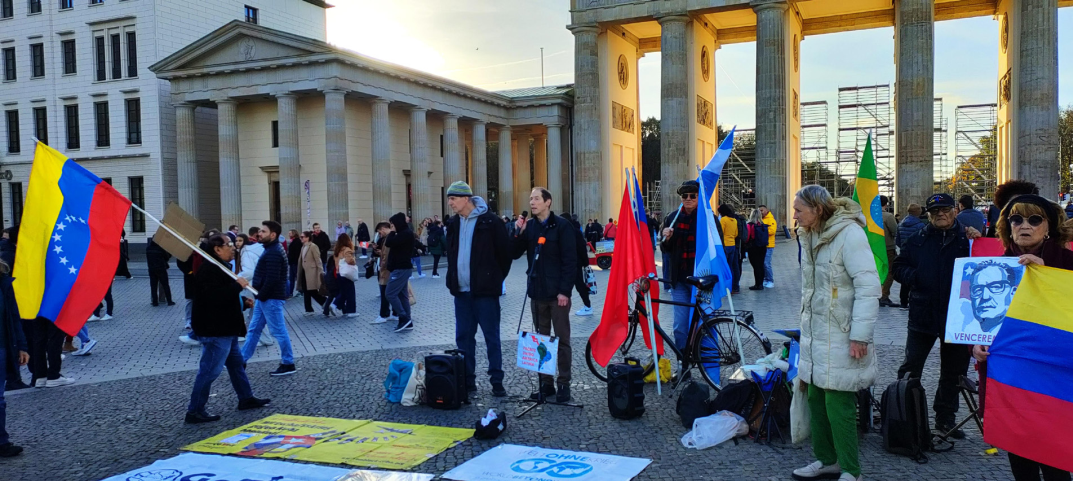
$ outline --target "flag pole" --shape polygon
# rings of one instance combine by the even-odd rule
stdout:
[[[132,207],[142,213],[170,233],[193,251],[222,270],[233,279],[237,280],[238,276],[232,272],[230,268],[225,266],[217,260],[190,242],[170,227],[163,223],[151,214],[132,202]],[[255,295],[259,294],[257,290],[248,284],[245,288]]]
[[[657,388],[657,395],[662,395],[661,382],[659,368],[659,359],[657,351],[657,342],[653,318],[653,306],[649,289],[650,285],[646,285],[644,291],[644,295],[647,311],[646,317],[648,324],[648,328],[651,338],[650,344],[653,356],[653,364]],[[632,187],[634,184],[631,174],[630,169],[625,169],[627,183],[626,188],[629,194],[631,202],[631,208],[635,217],[635,222],[640,222],[637,218],[637,193],[634,192]],[[652,282],[646,279],[645,282]]]

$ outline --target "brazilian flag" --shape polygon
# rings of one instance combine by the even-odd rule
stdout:
[[[865,230],[875,260],[881,284],[885,281],[888,274],[889,262],[887,254],[880,196],[878,191],[877,172],[871,144],[871,138],[869,134],[855,183],[854,193],[852,199],[860,205],[866,220]]]

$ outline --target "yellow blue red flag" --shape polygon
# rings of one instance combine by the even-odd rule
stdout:
[[[888,274],[889,262],[887,254],[883,224],[881,200],[879,193],[875,161],[873,155],[871,138],[869,134],[855,183],[854,193],[852,199],[860,205],[866,220],[865,229],[869,243],[875,259],[877,270],[881,283],[885,281]]]

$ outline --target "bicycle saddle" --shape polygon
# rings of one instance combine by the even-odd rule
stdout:
[[[693,276],[688,276],[685,280],[686,284],[697,288],[703,291],[710,291],[718,281],[718,275],[708,275],[699,277]]]

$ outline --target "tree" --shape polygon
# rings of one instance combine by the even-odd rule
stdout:
[[[650,117],[641,123],[641,178],[645,184],[661,179],[660,126],[660,120],[654,117]]]
[[[1073,105],[1072,105],[1061,110],[1059,118],[1059,141],[1060,163],[1060,179],[1059,191],[1066,193],[1073,192]]]

